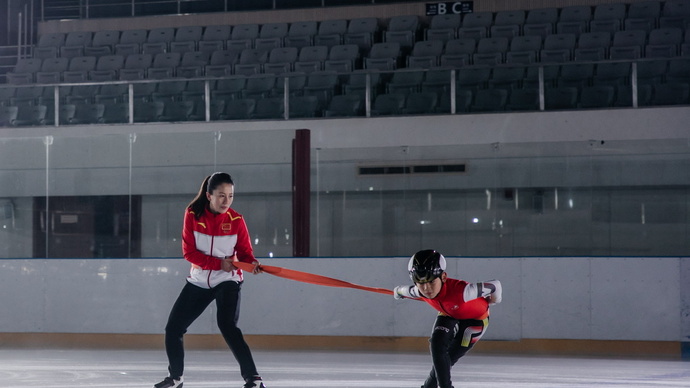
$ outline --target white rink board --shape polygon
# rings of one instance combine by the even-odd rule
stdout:
[[[473,282],[497,278],[502,281],[504,289],[503,303],[492,308],[491,324],[485,338],[493,340],[516,340],[521,338],[674,341],[683,340],[681,306],[688,306],[687,292],[681,293],[681,285],[688,284],[687,271],[680,271],[681,258],[556,258],[448,258],[450,276]],[[184,284],[189,266],[183,259],[0,259],[0,302],[9,313],[0,315],[0,332],[162,334],[171,306]],[[399,336],[427,336],[436,314],[426,304],[414,301],[396,301],[391,296],[358,290],[326,287],[297,282],[264,274],[255,276],[249,273],[243,286],[240,326],[246,334],[265,335]],[[409,284],[406,268],[408,258],[304,258],[260,259],[266,264],[315,273],[373,287],[390,288],[400,284]],[[190,334],[217,334],[213,304],[190,328]]]

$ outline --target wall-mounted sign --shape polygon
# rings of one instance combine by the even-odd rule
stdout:
[[[426,3],[426,15],[428,16],[448,14],[454,14],[469,13],[473,12],[473,1],[457,1],[453,2],[448,2]]]

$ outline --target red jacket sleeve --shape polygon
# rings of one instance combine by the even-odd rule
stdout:
[[[239,226],[237,234],[237,240],[235,250],[238,260],[243,262],[252,263],[257,260],[253,254],[253,250],[250,238],[246,224],[243,217],[239,221]]]
[[[182,235],[182,249],[184,258],[191,263],[200,267],[205,270],[221,270],[221,261],[217,258],[205,254],[196,248],[196,240],[194,234],[194,228],[196,221],[195,214],[188,209],[185,214]]]

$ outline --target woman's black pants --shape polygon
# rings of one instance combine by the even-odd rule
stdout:
[[[246,380],[258,375],[250,349],[244,339],[241,331],[237,326],[240,308],[240,297],[241,283],[226,281],[209,290],[187,283],[182,290],[171,311],[165,330],[165,343],[169,364],[170,377],[183,377],[184,367],[184,354],[183,337],[190,325],[202,314],[212,301],[216,300],[217,312],[217,324],[225,340],[239,364],[242,377]]]

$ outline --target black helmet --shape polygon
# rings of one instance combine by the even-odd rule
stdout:
[[[439,277],[446,270],[446,261],[443,255],[434,250],[422,250],[413,255],[410,260],[408,266],[408,271],[413,282],[418,283],[425,283],[430,282]]]

